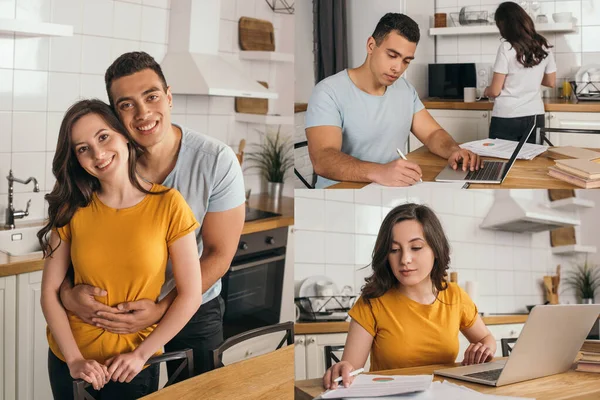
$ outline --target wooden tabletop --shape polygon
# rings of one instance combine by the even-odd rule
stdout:
[[[600,399],[600,374],[577,372],[573,368],[565,373],[513,384],[497,388],[443,377],[434,376],[434,380],[439,381],[447,380],[453,383],[471,388],[479,392],[488,394],[532,398],[539,400],[585,400]],[[311,400],[324,391],[322,387],[322,379],[310,379],[312,380],[296,381],[295,386],[295,400]],[[448,367],[453,365],[434,365],[421,367],[400,369],[377,372],[377,374],[388,375],[407,375],[432,374],[434,370]]]
[[[290,226],[294,224],[294,199],[290,197],[283,197],[277,201],[273,201],[270,197],[265,194],[250,195],[249,203],[249,207],[281,214],[281,216],[253,221],[245,223],[243,229],[242,234],[246,234],[268,230],[277,228]],[[38,271],[43,269],[44,261],[40,259],[36,259],[17,262],[9,262],[8,258],[5,253],[0,253],[0,277],[9,276]],[[23,223],[18,227],[32,226],[31,224]],[[35,223],[41,226],[42,221],[39,221]]]
[[[570,100],[554,98],[543,98],[545,112],[600,112],[600,102],[586,101],[578,102],[574,100]],[[426,98],[421,100],[427,109],[444,109],[467,110],[492,110],[494,103],[487,100],[483,100],[475,102],[465,102],[461,100],[451,99]]]
[[[294,326],[294,332],[296,335],[309,334],[344,333],[348,333],[349,322],[343,321],[339,322],[296,322]],[[482,317],[483,322],[487,325],[518,324],[525,323],[527,319],[528,315],[518,314],[512,315],[491,315]]]
[[[471,184],[468,188],[477,189],[488,188],[497,189],[581,189],[576,186],[548,175],[548,167],[553,166],[555,157],[546,152],[531,160],[516,160],[513,166],[502,184]],[[423,181],[434,182],[435,178],[447,164],[447,160],[432,153],[424,146],[416,150],[407,154],[407,159],[418,164],[422,170],[423,176]],[[332,189],[358,189],[368,185],[368,183],[360,182],[342,182],[328,187]],[[483,157],[484,160],[499,160],[495,158]]]
[[[261,356],[231,364],[162,389],[141,399],[148,400],[186,400],[209,399],[232,400],[287,400],[293,398],[294,384],[294,346],[292,345]]]

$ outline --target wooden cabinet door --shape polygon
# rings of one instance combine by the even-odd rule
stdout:
[[[50,387],[47,368],[48,346],[46,335],[46,322],[40,305],[42,270],[30,273],[22,274],[17,276],[17,334],[17,400],[53,400]]]
[[[547,114],[547,127],[551,128],[566,129],[579,129],[600,130],[600,114],[596,113],[564,112],[552,112]],[[556,146],[568,146],[587,147],[600,148],[600,134],[571,133],[555,132],[548,132],[547,135],[549,140]]]
[[[0,400],[13,400],[16,396],[15,353],[16,341],[16,276],[7,276],[0,279]]]
[[[490,111],[452,110],[443,110],[435,109],[433,110],[428,110],[431,115],[440,125],[444,129],[450,134],[458,144],[476,140],[484,139],[489,136],[489,125]],[[409,150],[413,151],[424,145],[411,133],[409,137]]]

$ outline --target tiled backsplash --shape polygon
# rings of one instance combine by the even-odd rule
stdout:
[[[295,215],[295,279],[298,283],[311,275],[325,275],[334,280],[339,289],[350,284],[358,294],[371,267],[363,268],[370,263],[374,243],[382,220],[392,207],[407,202],[423,203],[431,206],[440,219],[451,244],[451,271],[457,271],[459,283],[463,288],[466,281],[478,282],[477,304],[482,312],[505,313],[525,311],[525,305],[543,303],[544,299],[541,283],[544,275],[553,273],[557,265],[561,264],[564,274],[577,259],[569,257],[552,255],[550,245],[549,232],[530,233],[516,233],[479,229],[480,225],[494,200],[494,190],[461,190],[421,188],[417,186],[408,189],[318,190],[296,190]],[[600,191],[578,191],[576,195],[596,201],[596,208],[580,212],[581,228],[577,229],[578,243],[596,245],[600,250],[600,229],[596,223],[600,206]],[[541,202],[548,202],[547,190],[521,191]],[[575,302],[575,298],[562,286],[560,298],[561,302]]]
[[[29,219],[42,219],[45,209],[43,197],[52,187],[54,182],[51,169],[58,131],[63,114],[70,105],[79,98],[96,97],[107,101],[103,78],[106,68],[121,54],[128,51],[144,50],[160,61],[167,50],[170,0],[134,0],[124,1],[102,0],[16,0],[0,2],[0,18],[15,18],[72,25],[75,29],[73,37],[31,37],[0,34],[0,220],[4,221],[4,214],[7,204],[7,182],[5,178],[10,167],[18,178],[35,176],[40,183],[41,193],[32,193],[29,186],[15,185],[15,208],[23,209],[28,199],[32,199]],[[175,95],[172,120],[222,140],[236,150],[241,139],[245,138],[249,144],[258,142],[260,137],[256,130],[265,131],[266,126],[236,122],[234,116],[234,98]],[[220,37],[206,40],[219,40],[220,54],[233,56],[239,52],[237,29],[238,19],[243,16],[265,19],[274,23],[277,51],[293,52],[294,16],[273,13],[264,0],[221,0]],[[276,87],[282,82],[281,75],[293,69],[270,62],[254,61],[242,61],[241,65],[254,79],[268,81],[271,88],[293,92],[293,81],[286,87]],[[245,171],[247,185],[256,193],[260,191],[260,179],[254,171]],[[289,113],[292,114],[293,96],[284,94],[283,98],[289,97]],[[270,110],[281,111],[281,104],[270,103]],[[292,133],[293,125],[282,127],[282,132]],[[292,195],[292,183],[286,185],[288,195]]]
[[[567,33],[554,33],[544,32],[540,33],[552,44],[556,59],[559,84],[566,78],[573,78],[578,69],[583,65],[595,63],[600,63],[600,42],[596,39],[600,34],[600,0],[541,0],[539,14],[545,14],[552,23],[552,14],[556,12],[571,12],[576,26],[576,31]],[[500,39],[499,35],[490,35],[441,36],[437,37],[436,62],[441,63],[461,62],[494,63]],[[502,1],[496,0],[436,0],[436,12],[448,14],[448,21],[450,21],[449,13],[459,11],[464,5],[474,10],[486,10],[491,14]]]

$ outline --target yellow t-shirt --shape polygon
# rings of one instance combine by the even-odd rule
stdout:
[[[96,300],[111,306],[144,298],[157,300],[164,282],[166,265],[169,255],[167,247],[178,239],[195,230],[199,225],[182,195],[173,188],[166,193],[146,195],[141,202],[129,208],[115,209],[104,205],[95,194],[89,205],[76,211],[69,224],[57,230],[62,240],[70,243],[71,261],[74,268],[74,283],[92,285],[106,290],[108,295]],[[76,343],[85,359],[93,359],[101,363],[116,355],[133,351],[154,330],[154,325],[134,334],[115,334],[84,322],[75,315],[67,311],[69,321]],[[46,330],[50,348],[57,357],[64,361],[63,356],[49,329]],[[150,191],[156,192],[168,189],[155,183]]]
[[[435,364],[454,363],[458,353],[458,334],[460,329],[471,327],[474,323],[478,314],[476,306],[466,293],[456,283],[449,283],[448,288],[438,294],[438,298],[433,304],[425,305],[414,301],[399,292],[397,288],[392,288],[379,298],[371,299],[369,304],[361,297],[349,312],[350,317],[374,337],[371,352],[371,370],[375,371]]]

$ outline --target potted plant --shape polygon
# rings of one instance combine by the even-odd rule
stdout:
[[[294,160],[292,151],[293,147],[289,137],[283,137],[281,134],[281,128],[279,125],[276,134],[264,134],[264,140],[262,144],[257,144],[253,145],[256,150],[247,154],[245,158],[253,164],[247,169],[259,169],[261,176],[267,181],[267,194],[273,198],[277,198],[281,197],[285,177],[290,168],[293,166]]]
[[[594,303],[595,292],[600,286],[600,275],[597,266],[589,263],[588,264],[587,257],[584,263],[576,265],[574,270],[568,272],[564,284],[574,290],[576,295],[581,301],[581,303],[587,304]]]

